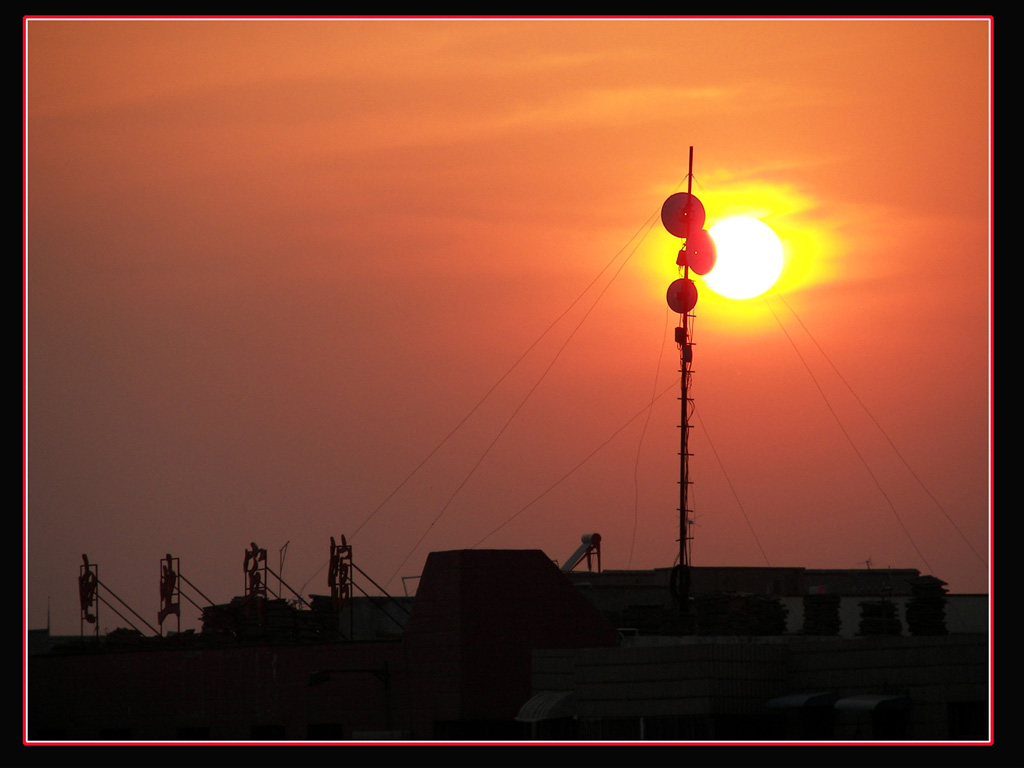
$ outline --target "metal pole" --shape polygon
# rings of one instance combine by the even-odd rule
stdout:
[[[686,612],[690,579],[687,547],[688,535],[688,434],[689,430],[688,407],[688,391],[690,339],[690,329],[688,319],[689,312],[684,312],[682,319],[682,337],[680,345],[681,398],[680,487],[679,526],[680,531],[679,550],[680,579],[678,592],[681,612]],[[689,150],[689,165],[687,177],[687,193],[692,196],[693,146]],[[689,266],[684,264],[684,278],[688,279]],[[689,236],[689,221],[686,228]]]
[[[676,261],[682,276],[671,284],[667,298],[670,308],[680,314],[680,323],[675,329],[675,339],[680,351],[680,427],[679,524],[679,550],[677,563],[671,570],[669,586],[673,599],[678,602],[680,614],[689,613],[689,597],[691,580],[689,546],[690,511],[688,507],[689,475],[689,455],[688,444],[691,410],[689,392],[692,358],[692,311],[697,301],[696,287],[689,276],[691,263],[699,274],[703,266],[692,260],[700,258],[700,264],[705,266],[705,260],[699,256],[704,248],[712,249],[710,259],[713,264],[713,247],[702,228],[704,221],[703,205],[693,196],[693,147],[690,145],[687,178],[687,193],[672,194],[662,207],[662,221],[669,232],[685,241]],[[691,238],[691,228],[695,230]]]
[[[689,334],[687,319],[684,314],[683,327],[683,340],[680,353],[681,369],[681,421],[680,460],[680,503],[679,510],[680,548],[679,563],[683,570],[682,576],[684,584],[688,582],[686,571],[689,567],[686,545],[688,533],[687,505],[688,499],[688,432],[689,428],[687,411],[688,395],[688,374],[686,356]],[[687,595],[681,588],[679,593],[684,600]]]

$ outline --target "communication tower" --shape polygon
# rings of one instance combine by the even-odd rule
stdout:
[[[661,213],[663,226],[672,234],[683,241],[676,260],[681,277],[670,284],[667,294],[667,301],[671,309],[680,315],[680,323],[675,330],[675,340],[680,351],[681,403],[680,445],[679,548],[678,562],[673,570],[670,585],[681,612],[687,611],[690,586],[690,511],[688,502],[689,476],[689,459],[688,440],[693,401],[689,393],[692,373],[694,308],[698,297],[697,287],[689,274],[704,275],[713,269],[716,259],[715,245],[708,232],[704,229],[705,211],[702,202],[692,193],[693,147],[689,148],[689,167],[687,177],[687,192],[673,194],[664,202]]]

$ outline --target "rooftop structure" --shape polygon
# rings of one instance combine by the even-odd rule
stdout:
[[[458,550],[430,554],[415,599],[355,598],[332,614],[329,597],[314,598],[310,609],[264,596],[240,598],[218,609],[249,617],[243,622],[149,639],[127,630],[47,648],[41,637],[28,665],[28,730],[32,740],[184,740],[269,741],[587,739],[984,739],[988,730],[987,635],[983,631],[924,634],[864,632],[851,637],[777,625],[768,633],[718,616],[712,635],[700,600],[717,596],[733,619],[751,612],[755,603],[777,617],[782,600],[836,596],[843,584],[862,591],[842,597],[868,603],[883,576],[802,569],[694,569],[695,634],[656,633],[619,623],[625,613],[597,605],[619,591],[633,598],[665,593],[666,570],[564,573],[540,550]],[[791,593],[823,586],[827,592],[800,596]],[[905,590],[894,599],[913,600]],[[895,572],[911,579],[917,571]]]

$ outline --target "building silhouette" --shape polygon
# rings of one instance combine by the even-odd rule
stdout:
[[[693,568],[692,597],[681,611],[667,588],[669,570],[563,572],[540,550],[456,550],[429,554],[415,598],[352,597],[339,606],[327,596],[313,597],[308,608],[256,593],[205,610],[202,630],[154,638],[119,629],[103,637],[56,639],[36,630],[29,639],[27,736],[33,741],[110,741],[589,740],[749,741],[754,740],[987,740],[989,728],[987,596],[947,596],[940,580],[909,570],[816,570],[797,568]]]

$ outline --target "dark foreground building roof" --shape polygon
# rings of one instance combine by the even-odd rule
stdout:
[[[864,636],[838,638],[829,621],[806,622],[795,632],[778,623],[772,593],[813,588],[808,605],[839,590],[844,578],[860,590],[863,585],[837,572],[806,572],[801,569],[725,573],[729,594],[715,596],[709,583],[693,604],[698,633],[672,637],[622,628],[621,617],[664,619],[665,607],[643,602],[663,600],[651,587],[658,577],[608,573],[605,579],[563,573],[539,550],[462,550],[430,554],[408,619],[371,632],[322,632],[322,616],[288,620],[281,606],[236,604],[246,621],[224,621],[226,608],[209,631],[155,639],[113,633],[102,641],[76,642],[28,657],[28,735],[35,741],[294,740],[332,741],[349,740],[663,739],[671,740],[856,739],[985,740],[988,732],[988,634],[946,633],[944,626],[925,636],[891,633],[892,619],[862,627]],[[626,603],[602,611],[594,590],[612,597],[624,586]],[[356,627],[343,616],[333,626]],[[736,588],[756,588],[757,594],[738,594]]]
[[[357,737],[472,738],[515,735],[519,729],[513,718],[531,694],[531,652],[537,648],[609,647],[617,642],[617,631],[539,550],[511,551],[464,550],[430,554],[406,630],[398,640],[323,642],[263,634],[243,634],[234,638],[179,635],[154,642],[90,642],[29,657],[29,736],[39,740],[294,739],[348,739]]]

